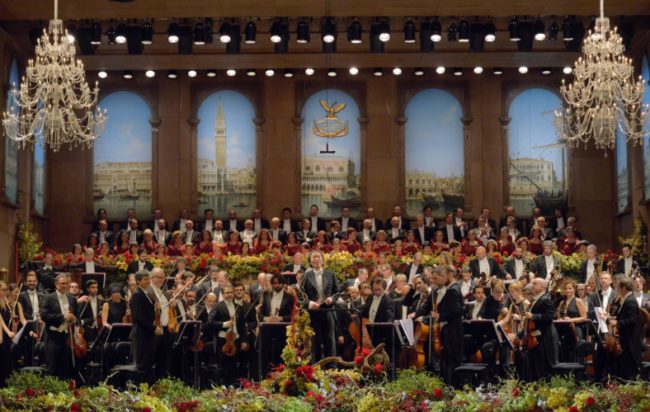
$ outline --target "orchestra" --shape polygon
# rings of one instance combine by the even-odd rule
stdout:
[[[484,357],[502,377],[514,375],[528,382],[548,377],[561,362],[582,362],[589,366],[591,380],[603,381],[614,376],[627,380],[639,375],[646,345],[646,322],[650,305],[643,275],[630,245],[623,245],[621,259],[604,264],[594,245],[588,245],[576,279],[563,276],[559,258],[564,238],[552,240],[553,233],[539,216],[528,234],[539,254],[532,253],[522,223],[512,214],[505,216],[500,230],[486,211],[474,222],[464,220],[462,210],[447,214],[438,226],[431,216],[419,215],[408,230],[409,221],[398,210],[386,223],[386,233],[371,209],[366,220],[353,220],[347,209],[328,233],[315,208],[299,229],[289,212],[265,222],[259,212],[242,223],[233,215],[227,226],[239,227],[229,231],[209,213],[196,231],[187,215],[174,234],[142,231],[133,217],[124,230],[113,235],[103,219],[95,236],[109,243],[125,237],[133,253],[125,280],[103,285],[102,278],[83,278],[104,269],[90,246],[73,249],[79,262],[66,271],[54,264],[52,252],[45,254],[42,267],[26,270],[17,284],[0,284],[0,387],[13,369],[42,366],[46,372],[61,378],[91,377],[90,368],[99,363],[102,376],[109,376],[116,361],[112,355],[115,342],[128,342],[128,356],[138,374],[132,377],[148,383],[169,375],[192,383],[195,370],[203,384],[237,385],[240,379],[260,380],[282,363],[281,355],[286,344],[286,328],[300,310],[308,311],[314,334],[311,341],[312,362],[337,355],[350,362],[359,348],[384,344],[388,355],[396,355],[390,369],[413,367],[437,372],[451,386],[457,383],[456,368],[479,358],[488,347],[496,356]],[[251,254],[274,250],[284,254],[280,270],[234,281],[226,269],[215,265],[192,274],[186,256],[213,234],[215,240],[198,248],[240,252],[244,241]],[[354,274],[343,279],[327,267],[328,257],[350,246],[365,264],[355,268]],[[155,243],[161,236],[178,257],[169,273],[149,259],[159,253]],[[484,336],[473,336],[474,326],[493,330],[486,347]],[[575,229],[560,231],[574,237]],[[593,347],[585,357],[583,347]],[[402,332],[412,339],[398,338]],[[495,252],[507,257],[502,262]]]

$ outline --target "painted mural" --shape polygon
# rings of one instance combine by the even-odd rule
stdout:
[[[17,203],[18,187],[18,152],[17,147],[10,138],[5,138],[5,194],[8,200],[13,203]],[[14,85],[19,89],[19,73],[17,61],[15,59],[11,65],[9,79],[9,90],[7,96],[6,106],[9,110],[13,106],[17,112],[17,103],[11,95],[10,92]]]

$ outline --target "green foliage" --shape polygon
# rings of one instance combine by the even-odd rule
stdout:
[[[27,223],[21,227],[18,235],[19,241],[19,259],[21,263],[33,260],[35,256],[41,252],[43,243],[38,239],[38,235],[35,233],[31,224]]]
[[[37,393],[44,393],[57,394],[67,392],[69,391],[69,384],[54,377],[48,375],[42,376],[39,374],[28,372],[14,372],[6,383],[7,388],[17,393],[25,392],[28,388]]]

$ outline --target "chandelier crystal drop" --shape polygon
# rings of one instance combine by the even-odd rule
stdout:
[[[643,104],[645,86],[642,78],[634,79],[634,69],[631,59],[624,56],[624,47],[622,39],[616,28],[610,29],[609,19],[604,16],[604,0],[600,0],[600,17],[596,19],[594,31],[589,31],[582,47],[582,55],[576,62],[573,69],[574,79],[572,83],[566,84],[562,80],[561,93],[564,107],[555,111],[555,123],[560,139],[575,147],[582,143],[586,144],[592,139],[597,149],[615,149],[617,129],[634,145],[642,144],[644,137],[648,136],[648,105]]]
[[[14,83],[9,94],[9,104],[2,121],[5,135],[16,143],[21,149],[29,145],[33,148],[40,136],[44,149],[49,148],[56,152],[66,145],[71,149],[78,146],[90,148],[92,144],[102,133],[106,125],[107,117],[106,111],[101,111],[97,106],[99,91],[98,84],[91,91],[85,78],[84,67],[81,61],[75,59],[76,52],[74,43],[69,43],[62,19],[58,20],[58,0],[54,0],[54,19],[50,20],[48,29],[44,31],[35,48],[35,58],[29,60],[18,90]]]

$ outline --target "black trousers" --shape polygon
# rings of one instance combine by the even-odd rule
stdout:
[[[334,312],[320,312],[310,311],[311,325],[315,333],[311,340],[312,348],[311,347],[312,357],[312,362],[317,362],[325,357],[334,356],[336,355],[336,337],[334,316]]]
[[[47,338],[45,344],[45,350],[46,366],[48,373],[62,379],[69,379],[74,377],[72,355],[71,349],[67,341],[68,334],[51,331],[48,331]]]
[[[131,336],[132,338],[132,349],[135,362],[139,371],[147,376],[149,381],[153,377],[151,374],[154,361],[154,336],[153,331],[144,331],[136,327],[133,328]]]
[[[155,353],[154,359],[155,367],[155,376],[156,380],[169,376],[171,347],[177,334],[170,333],[166,327],[163,327],[163,334],[159,336],[156,334],[154,339]]]
[[[235,385],[239,377],[238,362],[238,355],[241,346],[239,340],[237,340],[237,353],[233,356],[228,356],[223,353],[222,348],[227,341],[223,338],[218,338],[217,342],[216,351],[221,374],[221,383],[224,385]]]

